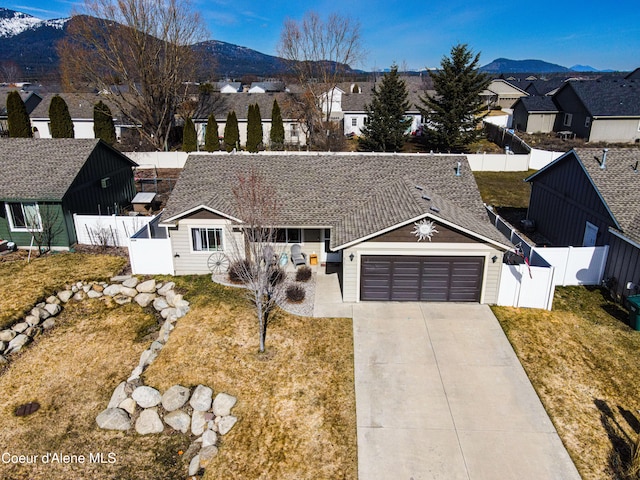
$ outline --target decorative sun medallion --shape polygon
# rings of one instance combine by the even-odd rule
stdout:
[[[436,230],[434,222],[424,219],[419,222],[414,223],[415,227],[413,233],[417,237],[419,241],[426,239],[430,241],[432,236],[437,233],[440,233]]]

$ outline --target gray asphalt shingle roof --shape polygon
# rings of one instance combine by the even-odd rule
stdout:
[[[60,201],[64,196],[90,155],[98,145],[99,139],[33,139],[9,138],[0,140],[0,161],[5,168],[3,173],[0,177],[0,200],[21,200]]]
[[[339,246],[373,234],[421,215],[430,214],[504,245],[504,238],[490,223],[468,164],[465,157],[426,155],[406,155],[286,154],[275,155],[222,154],[190,156],[170,198],[163,216],[165,222],[174,221],[188,211],[204,206],[235,218],[239,216],[235,208],[231,187],[237,183],[238,175],[256,168],[267,182],[275,186],[281,208],[279,226],[335,227],[331,247]],[[423,200],[416,185],[420,185],[431,198],[430,202]],[[455,168],[458,161],[462,162],[462,176],[455,176]],[[432,205],[440,208],[438,213],[429,209]]]
[[[518,100],[524,107],[528,112],[558,112],[558,108],[553,101],[552,97],[546,96],[529,96],[525,97],[522,97]]]
[[[640,244],[640,171],[635,170],[637,164],[640,170],[640,148],[610,148],[607,153],[605,169],[600,168],[603,153],[603,149],[576,149],[579,159],[614,216],[621,228],[622,233]]]
[[[623,116],[640,117],[640,81],[636,80],[612,80],[608,81],[600,80],[594,81],[569,81],[562,89],[571,87],[590,114],[595,117],[602,116]]]
[[[95,93],[52,93],[44,96],[42,100],[29,116],[33,119],[40,118],[49,119],[49,109],[53,96],[58,95],[64,99],[72,119],[83,119],[93,121],[94,115],[94,107],[100,100],[109,107],[114,118],[122,119],[123,115],[109,100],[109,96]]]

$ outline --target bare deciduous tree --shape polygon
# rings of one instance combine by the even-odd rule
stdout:
[[[54,241],[58,236],[64,232],[63,226],[63,222],[60,216],[60,211],[57,205],[39,203],[37,211],[27,215],[27,220],[28,230],[37,246],[39,255],[46,251],[50,251]]]
[[[69,40],[62,41],[58,48],[61,58],[61,68],[65,85],[70,89],[92,87],[109,94],[110,103],[116,106],[138,130],[142,137],[159,150],[166,147],[177,108],[181,101],[185,82],[194,80],[198,70],[198,59],[190,45],[206,39],[206,30],[200,16],[192,10],[189,0],[86,0],[85,11],[88,15],[78,15],[73,18],[68,27]]]
[[[326,124],[330,122],[335,88],[340,80],[350,71],[350,67],[361,61],[364,55],[361,44],[359,23],[337,14],[330,14],[325,21],[316,12],[308,12],[300,22],[286,18],[283,28],[278,49],[280,56],[292,62],[292,66],[300,83],[305,89],[306,94],[301,97],[301,102],[309,105],[301,105],[298,111],[302,113],[301,121],[305,125],[306,133],[313,143],[322,144],[324,134],[330,131]]]
[[[274,189],[257,171],[253,170],[245,175],[238,175],[236,186],[232,189],[240,222],[236,223],[243,236],[243,241],[232,246],[232,268],[246,288],[247,297],[255,308],[259,327],[259,350],[264,353],[269,317],[278,303],[284,299],[284,273],[278,266],[279,251],[276,247],[276,228],[278,205],[277,195]]]

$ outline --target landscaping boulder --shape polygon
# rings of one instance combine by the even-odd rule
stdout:
[[[95,299],[95,298],[99,298],[103,296],[103,293],[99,291],[93,289],[88,292],[87,293],[88,298]]]
[[[136,286],[136,290],[141,293],[152,293],[156,291],[156,280],[152,279],[141,283]]]
[[[96,417],[96,422],[100,428],[110,430],[127,430],[131,428],[131,423],[130,418],[127,412],[119,408],[107,408]]]
[[[135,411],[137,404],[131,397],[126,397],[118,406],[118,408],[120,408],[124,410],[132,416]]]
[[[146,386],[141,386],[136,388],[132,394],[132,397],[137,403],[141,408],[148,408],[153,407],[161,403],[161,396],[158,390],[154,388]]]
[[[119,284],[113,284],[108,286],[103,290],[103,294],[109,296],[114,297],[120,293],[122,286]]]
[[[38,316],[31,315],[27,315],[24,320],[30,326],[38,326],[41,320]]]
[[[65,291],[58,292],[57,296],[60,300],[61,302],[66,303],[70,300],[73,295],[73,292],[69,290],[63,290]]]
[[[237,417],[231,415],[221,417],[217,417],[217,421],[218,431],[221,435],[224,435],[230,431],[237,421]]]
[[[120,290],[120,295],[125,295],[132,298],[136,296],[138,292],[135,288],[131,288],[122,286]]]
[[[107,408],[117,408],[122,401],[128,397],[127,393],[125,392],[126,382],[123,381],[115,388],[113,392],[110,400],[108,404]]]
[[[217,436],[216,432],[213,431],[208,429],[203,434],[201,438],[202,440],[202,446],[205,447],[213,445],[215,445],[217,441]]]
[[[139,281],[137,277],[132,277],[122,282],[122,286],[129,288],[134,288],[138,285]]]
[[[121,283],[129,279],[133,278],[132,275],[120,275],[112,277],[111,276],[110,281],[113,283]]]
[[[205,412],[201,411],[194,411],[192,415],[191,424],[191,431],[194,435],[199,436],[203,434],[206,429],[207,425],[207,421],[205,417]]]
[[[155,294],[151,293],[138,293],[134,298],[134,299],[142,308],[146,307],[154,300],[155,296]]]
[[[190,393],[189,389],[180,385],[174,385],[167,390],[162,396],[161,402],[163,407],[166,411],[171,412],[180,408],[185,405],[185,404],[189,398]]]
[[[151,344],[151,345],[149,349],[152,351],[157,353],[158,352],[163,348],[163,344],[161,342],[155,341]]]
[[[159,312],[169,307],[168,303],[166,302],[165,298],[161,297],[156,297],[153,301],[153,306],[155,310]]]
[[[132,299],[131,297],[126,295],[120,294],[117,295],[113,297],[113,298],[115,302],[119,305],[124,305],[130,303],[131,303]]]
[[[24,332],[29,326],[29,324],[25,322],[21,322],[17,323],[12,326],[12,330],[13,330],[19,334]]]
[[[4,330],[0,331],[0,341],[9,342],[14,339],[17,334],[18,333],[13,330],[7,329],[8,330]]]
[[[35,326],[29,326],[23,333],[32,339],[38,336],[42,331],[43,330],[39,327]]]
[[[4,352],[4,351],[7,347],[8,346],[8,342],[0,341],[0,353]]]
[[[8,363],[8,361],[4,356],[0,355],[0,365],[3,365]]]
[[[51,304],[56,303],[54,304],[59,304],[60,302],[59,298],[53,295],[52,295],[48,297],[47,298],[45,301],[47,304]]]
[[[135,428],[137,433],[143,435],[158,433],[160,433],[164,430],[164,426],[155,408],[150,408],[142,411],[135,423]]]
[[[200,459],[199,455],[195,455],[190,462],[188,470],[188,474],[189,476],[193,476],[197,475],[200,470]]]
[[[53,318],[47,318],[41,325],[41,327],[46,330],[47,329],[49,329],[55,326],[55,319]]]
[[[139,362],[139,366],[143,368],[152,363],[157,357],[157,353],[149,349],[142,352]]]
[[[191,420],[190,416],[185,412],[180,410],[176,410],[168,413],[164,417],[165,423],[175,430],[185,433],[189,431]]]
[[[201,468],[206,468],[209,463],[218,453],[217,447],[213,445],[204,446],[203,447],[198,454],[200,458],[199,462]]]
[[[78,291],[78,292],[74,294],[72,298],[76,301],[83,301],[86,297],[86,295],[84,291]]]
[[[213,402],[213,406],[212,410],[215,415],[221,417],[230,415],[231,410],[237,401],[236,397],[229,395],[225,393],[218,393]]]
[[[170,306],[174,306],[174,301],[177,299],[182,299],[182,295],[176,294],[174,290],[169,290],[165,295],[166,300],[167,302]]]
[[[213,390],[206,386],[202,385],[198,385],[195,389],[192,395],[189,403],[193,408],[194,410],[199,411],[205,412],[211,408]]]
[[[17,335],[14,339],[10,341],[6,350],[6,353],[12,353],[18,351],[31,340],[27,335],[21,333]]]
[[[167,292],[171,290],[175,287],[175,283],[173,282],[168,282],[165,284],[161,286],[163,287],[158,288],[158,294],[163,295],[163,296],[167,294]]]
[[[62,309],[61,306],[55,303],[49,303],[45,305],[43,309],[49,313],[49,316],[55,316],[59,314]]]

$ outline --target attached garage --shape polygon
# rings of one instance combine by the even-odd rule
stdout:
[[[398,256],[364,255],[361,257],[360,300],[367,301],[479,302],[483,283],[484,256]]]

